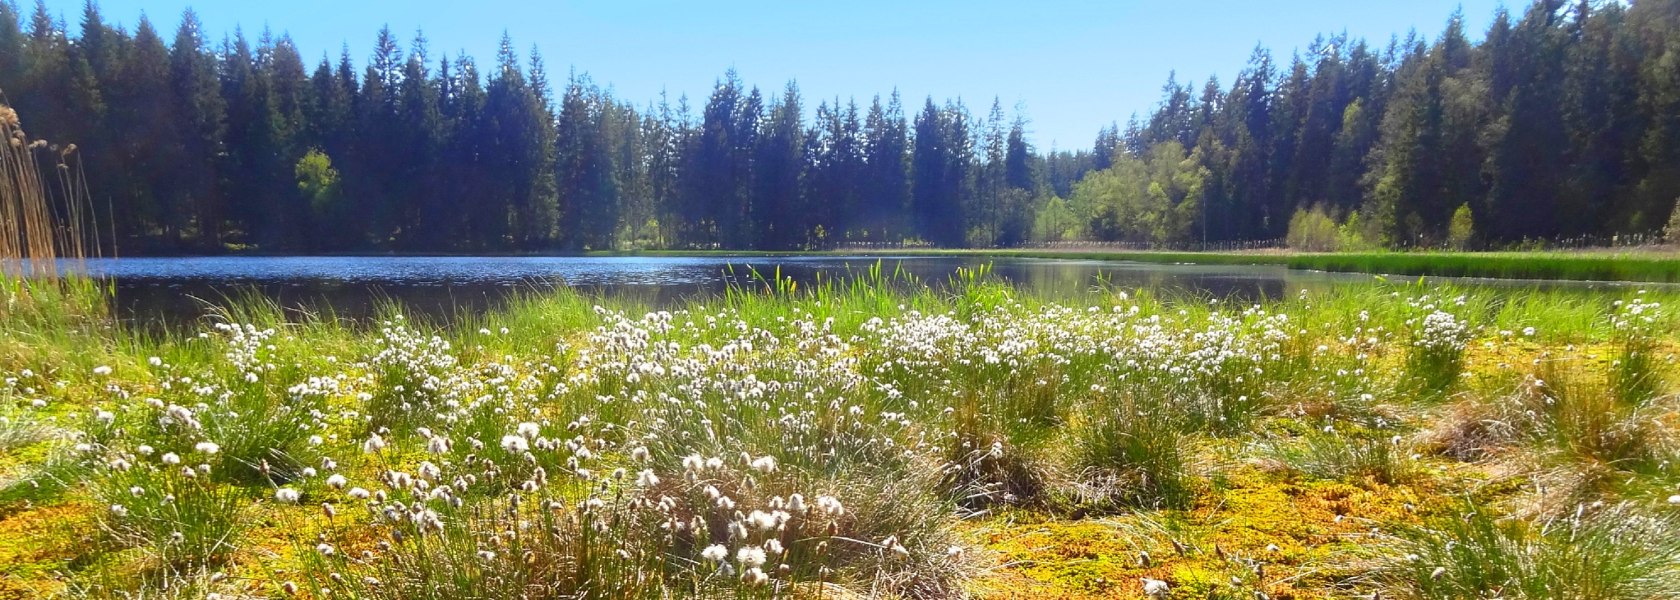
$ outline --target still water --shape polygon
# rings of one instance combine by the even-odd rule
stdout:
[[[859,277],[879,262],[886,273],[900,271],[939,289],[960,269],[989,264],[995,275],[1020,287],[1054,297],[1078,296],[1103,287],[1123,289],[1147,288],[1160,293],[1251,300],[1374,280],[1372,275],[1292,270],[1277,266],[1168,265],[1119,261],[939,256],[621,257],[383,257],[205,257],[94,259],[86,265],[91,274],[115,282],[115,310],[121,318],[142,323],[179,322],[198,318],[229,297],[258,293],[293,309],[328,310],[341,317],[368,317],[384,300],[398,300],[412,311],[438,317],[490,308],[513,292],[568,286],[599,294],[626,297],[658,306],[721,293],[730,285],[755,285],[752,273],[790,278],[802,284]],[[1600,287],[1614,284],[1481,280],[1460,280],[1471,285]]]

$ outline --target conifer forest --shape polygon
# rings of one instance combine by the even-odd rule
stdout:
[[[1161,247],[1283,238],[1322,249],[1518,246],[1528,241],[1654,233],[1664,228],[1680,195],[1680,1],[1646,0],[1634,3],[1540,0],[1497,13],[1486,32],[1467,32],[1459,15],[1443,15],[1443,29],[1377,41],[1327,35],[1284,57],[1260,46],[1231,82],[1169,74],[1156,108],[1096,132],[1087,148],[1048,148],[1032,143],[1030,116],[983,98],[903,98],[895,90],[861,90],[853,97],[809,98],[794,81],[762,88],[725,71],[707,97],[618,98],[582,72],[552,73],[541,53],[504,37],[492,62],[430,48],[423,33],[375,32],[371,57],[299,48],[282,32],[207,32],[189,9],[174,28],[141,16],[132,30],[117,26],[91,1],[74,24],[47,11],[0,1],[0,92],[17,109],[30,136],[76,152],[103,243],[125,254],[389,252],[551,252],[640,249],[821,249],[861,243],[993,248],[1072,240],[1131,242]]]

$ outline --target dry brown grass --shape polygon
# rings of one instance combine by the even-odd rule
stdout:
[[[79,266],[88,256],[98,254],[96,235],[89,235],[92,216],[87,187],[75,144],[60,145],[29,137],[22,127],[22,118],[0,97],[0,176],[0,275],[22,276],[53,281],[59,278],[58,259],[69,259]],[[44,165],[51,174],[42,173]]]

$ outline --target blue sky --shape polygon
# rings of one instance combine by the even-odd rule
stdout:
[[[185,7],[192,6],[213,35],[241,26],[252,39],[266,26],[293,36],[311,69],[324,51],[336,58],[343,43],[360,66],[365,63],[378,27],[388,24],[406,44],[422,28],[435,56],[465,50],[482,64],[491,62],[504,29],[524,54],[533,43],[540,48],[557,83],[571,67],[614,89],[616,97],[643,105],[664,90],[702,102],[716,79],[729,67],[769,94],[796,78],[811,110],[820,99],[855,97],[862,103],[898,87],[912,109],[926,96],[963,98],[972,111],[983,115],[996,95],[1008,111],[1019,105],[1029,118],[1033,142],[1041,147],[1088,147],[1100,127],[1154,107],[1168,73],[1177,70],[1180,82],[1216,75],[1227,88],[1257,43],[1271,48],[1282,62],[1320,33],[1345,31],[1379,45],[1414,28],[1432,40],[1455,8],[1462,7],[1469,30],[1478,39],[1499,4],[1494,0],[1157,0],[1143,3],[1127,0],[810,1],[782,0],[745,2],[649,1],[548,2],[395,0],[186,1],[178,0],[103,0],[98,3],[107,19],[132,28],[144,11],[168,39]],[[82,0],[49,0],[48,6],[77,30]]]

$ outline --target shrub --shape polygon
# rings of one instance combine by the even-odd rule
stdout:
[[[1662,232],[1664,241],[1671,244],[1680,242],[1680,197],[1677,197],[1674,202],[1674,206]]]
[[[1470,206],[1466,203],[1460,205],[1452,214],[1447,233],[1446,243],[1449,248],[1456,250],[1468,250],[1474,237],[1473,215]]]
[[[1293,249],[1311,252],[1329,252],[1338,250],[1341,232],[1335,221],[1320,206],[1309,209],[1298,209],[1290,219],[1286,240],[1287,245]]]

